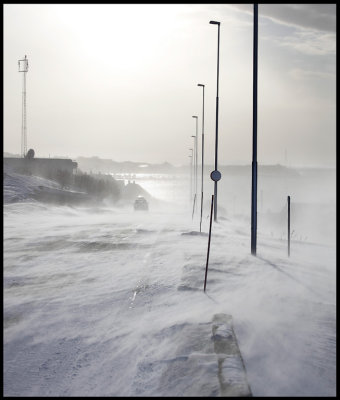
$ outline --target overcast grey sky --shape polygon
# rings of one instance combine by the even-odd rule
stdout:
[[[214,164],[217,43],[217,26],[208,24],[210,20],[221,21],[220,54],[219,120],[219,164],[250,164],[252,156],[252,79],[253,57],[253,5],[208,4],[4,4],[4,94],[4,151],[20,154],[21,145],[21,120],[22,74],[18,72],[18,60],[27,55],[29,62],[27,77],[27,148],[34,148],[36,157],[61,156],[96,156],[121,161],[126,160],[155,163],[167,161],[174,164],[187,164],[196,128],[192,115],[199,115],[199,149],[201,145],[202,90],[196,83],[205,83],[205,163]],[[289,166],[335,166],[336,152],[336,4],[259,4],[258,65],[258,164],[284,164],[286,150]]]

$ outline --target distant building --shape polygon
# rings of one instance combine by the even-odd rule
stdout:
[[[14,172],[26,174],[38,175],[42,175],[47,176],[47,175],[56,173],[57,171],[66,172],[72,174],[78,168],[78,164],[70,159],[63,159],[41,158],[26,158],[4,157],[3,160],[4,168],[10,168]]]

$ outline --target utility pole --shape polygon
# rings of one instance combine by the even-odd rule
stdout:
[[[26,74],[28,70],[28,60],[26,55],[25,54],[25,58],[18,61],[19,71],[19,72],[23,72],[22,96],[22,117],[21,138],[21,155],[23,158],[26,156],[27,150],[27,135],[26,114]]]

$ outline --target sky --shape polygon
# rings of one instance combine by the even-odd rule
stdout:
[[[18,70],[18,60],[27,55],[29,66],[27,74],[27,150],[33,147],[36,157],[65,156],[72,158],[96,156],[113,160],[156,163],[169,162],[175,165],[188,164],[197,128],[199,157],[201,161],[203,90],[197,84],[205,84],[204,141],[204,163],[214,164],[216,119],[217,73],[217,26],[209,24],[210,20],[220,21],[218,149],[218,164],[250,164],[252,160],[253,76],[253,4],[3,4],[3,84],[3,143],[5,152],[21,154],[22,74]],[[334,167],[336,160],[336,4],[259,4],[258,9],[258,164]]]

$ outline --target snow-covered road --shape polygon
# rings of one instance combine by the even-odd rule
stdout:
[[[195,234],[199,226],[188,210],[160,208],[138,213],[129,208],[82,208],[49,206],[36,202],[23,202],[4,205],[4,396],[182,396],[184,383],[191,386],[198,378],[192,371],[180,379],[168,373],[170,360],[180,361],[191,340],[188,327],[197,327],[197,333],[204,324],[210,324],[214,313],[224,313],[232,315],[236,335],[246,368],[248,380],[254,396],[335,396],[335,376],[336,320],[335,309],[336,247],[291,241],[291,258],[287,257],[286,242],[259,232],[257,257],[250,255],[250,228],[247,220],[221,218],[213,227],[206,294],[203,290],[208,235],[208,221],[203,221],[203,235]],[[210,378],[204,375],[199,377],[201,382]],[[208,394],[201,391],[196,396]]]

